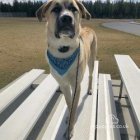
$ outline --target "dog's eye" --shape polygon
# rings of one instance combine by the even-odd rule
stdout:
[[[68,9],[73,12],[76,12],[77,10],[74,6],[70,6]]]
[[[58,7],[55,7],[51,10],[53,11],[51,12],[60,13],[62,9],[59,5]]]

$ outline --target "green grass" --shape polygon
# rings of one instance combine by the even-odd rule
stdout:
[[[102,23],[107,21],[105,20],[93,20],[94,24],[90,23],[87,24],[92,25],[93,29],[94,28],[97,34],[98,40],[98,60],[100,60],[100,67],[99,71],[102,73],[110,73],[112,76],[112,78],[117,79],[119,78],[119,74],[117,66],[114,58],[114,54],[127,54],[131,56],[139,67],[140,65],[140,37],[122,32],[102,27]]]
[[[0,21],[0,88],[4,87],[7,84],[25,72],[35,68],[45,69],[47,73],[50,71],[44,57],[45,49],[45,22],[39,23],[37,19],[31,18],[1,18]],[[132,56],[137,65],[140,66],[140,37],[114,30],[105,28],[100,25],[103,23],[111,20],[100,20],[94,19],[89,21],[83,21],[83,24],[89,26],[95,30],[97,34],[98,40],[98,60],[100,60],[100,64],[99,71],[102,73],[111,73],[113,78],[119,78],[119,74],[114,58],[113,54],[128,54]]]
[[[39,23],[37,20],[33,19],[20,19],[6,18],[4,19],[0,19],[0,70],[0,87],[2,87],[16,78],[25,72],[30,70],[33,68],[41,68],[46,69],[48,73],[49,72],[48,65],[47,67],[46,62],[44,58],[45,44],[45,34],[44,30],[45,26],[45,23]]]

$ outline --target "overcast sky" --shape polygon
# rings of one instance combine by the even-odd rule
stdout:
[[[0,0],[1,1],[5,3],[9,3],[7,2],[11,3],[14,1],[12,0]],[[47,0],[29,0],[32,1],[41,1],[45,2]],[[20,1],[29,1],[27,0],[17,0]],[[140,2],[140,0],[134,0],[132,1],[136,1]],[[112,1],[119,1],[117,0],[109,0]],[[96,0],[90,0],[94,2]],[[91,1],[89,0],[83,0],[86,1]],[[127,1],[131,1],[129,0],[124,0]],[[106,0],[101,0],[104,1]]]
[[[0,0],[1,1],[4,3],[11,3],[15,0]],[[46,1],[44,0],[29,0],[32,1]],[[29,1],[27,0],[17,0],[20,1]]]

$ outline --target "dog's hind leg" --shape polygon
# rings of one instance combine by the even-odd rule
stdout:
[[[92,79],[93,76],[94,62],[96,60],[97,46],[97,40],[95,39],[91,46],[91,48],[90,57],[88,62],[89,72],[89,80],[88,93],[90,96],[92,93],[92,81],[93,77]]]

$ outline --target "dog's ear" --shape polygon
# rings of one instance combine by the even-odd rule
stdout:
[[[76,0],[76,2],[79,8],[81,13],[82,13],[82,18],[88,19],[88,21],[91,17],[91,15],[90,14],[82,3],[83,2],[80,2]]]
[[[47,11],[51,5],[53,1],[54,0],[51,0],[47,2],[42,5],[36,12],[36,16],[37,16],[39,21],[41,22],[43,18],[44,18]]]

